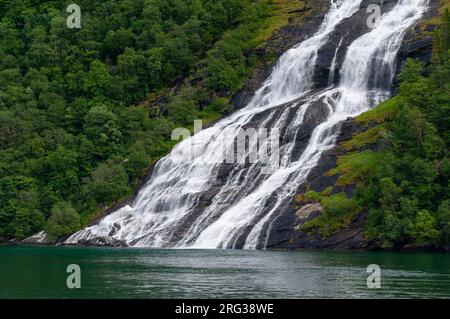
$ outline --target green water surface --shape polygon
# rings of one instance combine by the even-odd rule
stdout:
[[[341,252],[292,252],[221,250],[167,250],[155,249],[56,247],[4,246],[0,248],[0,298],[450,298],[450,253]],[[81,289],[68,289],[66,283],[67,276],[66,269],[69,264],[78,264],[81,270]],[[368,289],[366,281],[369,275],[366,271],[369,264],[378,264],[381,268],[381,289]]]

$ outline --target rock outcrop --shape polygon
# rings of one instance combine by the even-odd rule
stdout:
[[[42,231],[21,241],[22,244],[39,245],[45,245],[54,244],[55,242],[49,238],[48,234],[44,231]]]

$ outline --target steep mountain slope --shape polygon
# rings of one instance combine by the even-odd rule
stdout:
[[[159,161],[149,180],[133,203],[115,212],[94,225],[70,237],[68,243],[98,244],[109,238],[125,245],[158,247],[249,248],[274,247],[273,242],[284,216],[292,217],[291,198],[299,184],[304,187],[311,170],[333,147],[344,119],[361,113],[388,97],[395,74],[396,55],[405,31],[419,21],[429,2],[416,0],[389,1],[383,5],[383,16],[373,30],[367,24],[367,7],[371,1],[350,2],[344,0],[333,2],[319,29],[310,37],[285,53],[245,108],[218,122],[189,140],[179,144],[171,154]],[[242,128],[260,128],[266,125],[282,128],[281,166],[266,177],[262,172],[262,162],[248,165],[203,164],[203,155],[213,161],[222,143],[215,137],[218,131],[231,128],[232,136]],[[323,213],[308,223],[309,228],[316,228],[322,237],[330,236],[351,223],[360,208],[351,201],[351,185],[347,185],[349,194],[333,194],[334,189],[326,190],[329,196],[328,205],[315,195],[324,206]],[[194,158],[193,162],[186,161],[185,154],[191,142],[199,146],[202,155]],[[335,220],[330,226],[330,218],[324,217],[334,211],[344,214],[342,220]],[[309,212],[300,211],[300,217],[311,218]],[[380,160],[373,157],[362,158],[368,162]],[[357,162],[349,169],[358,170]],[[325,223],[315,224],[325,218]]]
[[[85,225],[107,206],[131,195],[149,164],[167,154],[175,143],[169,136],[175,127],[191,126],[193,119],[201,118],[206,123],[218,118],[227,107],[229,98],[236,92],[261,60],[270,61],[271,55],[261,57],[260,53],[270,35],[300,15],[298,10],[310,11],[302,1],[270,0],[249,1],[243,0],[194,0],[78,1],[81,11],[81,29],[69,29],[66,24],[66,1],[42,1],[38,3],[26,0],[19,2],[2,0],[0,17],[0,237],[21,239],[45,228],[55,237],[62,237]]]

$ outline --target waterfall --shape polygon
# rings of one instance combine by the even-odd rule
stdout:
[[[73,244],[97,238],[112,238],[124,241],[131,246],[154,247],[235,248],[264,248],[270,235],[273,221],[292,199],[299,185],[304,182],[325,151],[334,147],[342,121],[362,113],[389,97],[389,91],[395,72],[395,60],[405,32],[421,18],[427,7],[427,0],[399,0],[391,10],[379,18],[373,29],[359,37],[348,46],[340,72],[340,83],[319,92],[313,90],[313,76],[319,50],[343,21],[351,17],[360,10],[362,0],[332,0],[330,8],[317,32],[310,38],[288,50],[279,60],[271,74],[246,107],[178,144],[171,153],[158,162],[149,181],[139,192],[133,203],[103,218],[99,223],[73,234],[66,242]],[[265,128],[276,128],[283,132],[281,144],[276,154],[279,158],[279,165],[265,173],[265,164],[260,161],[229,164],[223,161],[223,150],[234,149],[234,142],[246,127]],[[307,125],[313,121],[316,125],[304,146],[298,143]],[[248,158],[255,149],[257,143],[250,143],[243,158]],[[268,148],[269,140],[259,143]],[[320,116],[311,116],[315,112],[320,112]],[[333,61],[332,73],[337,62]]]

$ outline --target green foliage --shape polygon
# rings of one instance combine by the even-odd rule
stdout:
[[[39,204],[35,179],[23,176],[7,176],[0,178],[0,236],[15,237],[22,239],[32,234],[42,226],[42,215],[38,208]]]
[[[356,118],[357,122],[367,123],[367,124],[372,122],[375,123],[382,123],[393,116],[399,99],[402,98],[398,96],[383,102],[379,105],[371,110],[367,111]]]
[[[408,59],[403,67],[401,74],[399,75],[399,79],[402,83],[403,87],[408,84],[415,84],[422,81],[423,79],[422,77],[424,70],[423,64],[419,62],[414,60]]]
[[[70,204],[63,202],[58,202],[52,207],[51,211],[51,215],[47,222],[46,231],[50,238],[56,240],[69,235],[77,230],[80,225],[80,217]]]
[[[378,164],[384,156],[384,154],[380,152],[365,151],[361,152],[350,153],[339,157],[337,167],[328,172],[329,175],[334,175],[338,174],[340,176],[337,183],[340,186],[355,184],[366,177],[373,174]]]
[[[107,69],[105,64],[98,60],[95,60],[91,63],[89,72],[88,72],[84,81],[83,88],[86,93],[93,96],[107,96],[109,88],[111,84],[111,77]]]
[[[316,202],[320,202],[321,196],[319,193],[312,191],[307,191],[303,196],[303,200],[310,203]]]
[[[239,90],[255,65],[257,58],[251,55],[247,57],[246,53],[249,49],[260,43],[254,42],[259,34],[259,31],[264,24],[265,19],[268,15],[270,1],[261,1],[261,6],[250,6],[247,11],[243,13],[243,20],[240,26],[234,30],[226,34],[208,54],[206,67],[203,71],[206,77],[206,84],[211,90],[218,91],[235,92]]]
[[[444,16],[441,30],[435,31],[432,63],[428,70],[420,61],[407,60],[400,75],[400,92],[397,96],[382,103],[377,107],[359,116],[356,120],[369,129],[340,144],[347,153],[338,157],[337,166],[327,174],[339,176],[337,187],[356,185],[354,209],[363,207],[369,210],[368,222],[365,235],[380,247],[389,248],[401,247],[407,245],[446,247],[450,244],[450,161],[449,157],[450,135],[450,79],[449,74],[450,50],[450,19],[448,11]],[[346,206],[348,211],[352,211],[351,203],[333,195],[312,193],[302,197],[302,200],[320,201],[324,207],[324,214],[307,224],[309,228],[324,236],[328,236],[344,225],[340,217]],[[375,142],[382,138],[389,147],[381,151],[360,150],[366,145]]]
[[[317,193],[309,192],[312,197],[319,200],[323,208],[323,210],[321,214],[303,226],[307,230],[313,231],[324,237],[328,237],[340,229],[347,227],[351,222],[356,214],[362,209],[355,200],[348,198],[345,193],[339,193],[328,196],[322,196]]]
[[[440,235],[440,232],[436,228],[436,219],[428,210],[422,210],[417,212],[412,224],[408,230],[410,237],[414,238],[416,242],[421,245],[430,245],[436,242]]]
[[[16,212],[15,216],[12,227],[13,227],[15,231],[14,236],[15,238],[20,240],[25,238],[42,230],[45,224],[45,219],[42,213],[37,210],[20,209]]]
[[[349,150],[359,149],[366,145],[373,143],[374,143],[379,140],[382,135],[383,137],[384,130],[382,125],[379,125],[374,127],[356,135],[352,137],[352,139],[344,142],[341,144],[344,149]]]
[[[104,105],[99,105],[91,108],[86,116],[84,120],[84,133],[91,142],[94,147],[93,152],[94,155],[99,158],[106,159],[113,155],[118,154],[120,148],[121,136],[120,129],[117,124],[117,116]]]
[[[141,0],[131,1],[111,0],[101,1],[81,0],[76,3],[82,8],[82,29],[70,29],[66,27],[67,1],[40,1],[24,0],[19,2],[5,1],[0,6],[0,236],[23,238],[41,230],[46,219],[46,227],[54,238],[63,237],[80,226],[73,209],[79,212],[84,223],[100,209],[130,194],[149,165],[169,152],[174,143],[169,134],[175,127],[192,126],[194,119],[202,118],[207,122],[217,119],[229,104],[230,94],[239,88],[254,66],[256,61],[250,51],[262,42],[254,40],[262,32],[267,33],[267,19],[278,14],[270,0]],[[164,98],[160,92],[170,92]],[[150,96],[158,101],[154,106]]]
[[[92,198],[97,202],[112,202],[130,193],[130,189],[128,185],[128,176],[125,169],[120,165],[109,163],[102,163],[92,173],[89,182],[85,185],[87,198]]]
[[[437,213],[438,224],[438,228],[441,229],[441,236],[440,241],[444,245],[450,245],[450,200],[444,200],[439,207]]]
[[[425,69],[421,63],[408,59],[400,76],[401,83],[399,96],[389,101],[396,111],[392,121],[386,125],[388,131],[385,137],[391,145],[383,161],[379,161],[372,173],[367,175],[365,185],[358,189],[358,201],[370,209],[369,220],[366,235],[383,247],[394,247],[410,244],[422,246],[449,246],[449,219],[450,213],[449,200],[449,166],[450,120],[449,116],[450,100],[449,54],[450,42],[450,18],[448,12],[444,16],[442,30],[435,31],[432,63],[429,77],[424,77]]]

